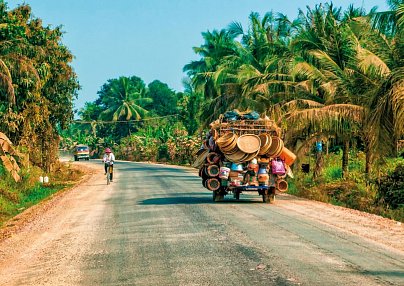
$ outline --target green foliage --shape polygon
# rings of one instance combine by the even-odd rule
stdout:
[[[332,166],[324,170],[324,177],[325,177],[327,182],[329,182],[341,179],[342,177],[342,170],[340,166]]]
[[[57,127],[65,129],[73,117],[73,101],[76,97],[79,86],[76,75],[70,65],[73,57],[69,50],[62,43],[62,32],[60,27],[52,28],[43,26],[41,19],[33,17],[29,5],[23,4],[10,11],[4,1],[0,1],[0,76],[1,80],[0,107],[0,130],[6,134],[14,144],[25,146],[28,150],[31,162],[48,170],[56,160],[58,141]]]
[[[53,184],[50,186],[43,186],[39,184],[38,183],[35,187],[24,192],[19,201],[18,208],[27,208],[31,206],[36,204],[44,199],[57,192],[66,187],[68,185],[57,185]]]
[[[342,173],[341,162],[342,154],[335,154],[331,153],[327,156],[325,156],[325,166],[326,166],[323,171],[323,177],[325,181],[325,182],[330,183],[328,182],[333,182],[342,178]]]
[[[295,181],[295,179],[288,179],[288,189],[287,193],[293,195],[298,195],[299,193],[299,191]]]
[[[100,119],[117,121],[122,120],[127,121],[133,119],[138,120],[144,118],[148,112],[144,107],[153,100],[145,96],[145,84],[141,79],[135,76],[129,77],[122,76],[117,79],[110,79],[107,83],[102,86],[100,91],[98,92],[99,98],[95,103],[101,103],[103,110],[100,114]]]
[[[4,176],[6,173],[6,171],[3,165],[1,163],[0,166],[0,176]]]
[[[22,178],[22,181],[18,183],[14,182],[13,178],[6,173],[5,175],[1,175],[0,186],[0,225],[5,221],[13,216],[14,216],[30,206],[34,205],[55,193],[70,186],[67,182],[72,181],[77,181],[82,174],[80,171],[73,169],[69,166],[60,164],[56,164],[54,172],[47,174],[50,179],[50,183],[46,185],[41,185],[39,182],[39,177],[40,175],[44,176],[43,171],[37,167],[23,168],[20,174]]]
[[[320,180],[313,181],[310,174],[304,174],[299,171],[295,172],[295,179],[289,180],[289,188],[288,193],[295,195],[350,208],[377,214],[400,221],[404,221],[404,210],[403,206],[404,202],[404,159],[400,158],[390,158],[386,159],[386,163],[373,173],[370,174],[368,180],[363,173],[365,158],[364,153],[351,151],[348,178],[342,179],[340,161],[341,154],[330,154],[325,156],[323,173]],[[378,180],[379,175],[383,175],[380,180]]]
[[[194,158],[193,154],[198,147],[199,140],[195,137],[189,136],[181,122],[178,122],[174,119],[163,119],[158,121],[147,121],[133,134],[122,139],[119,145],[114,148],[116,157],[122,159],[137,161],[170,162],[176,164],[191,164]]]
[[[390,208],[395,209],[402,207],[404,207],[404,164],[402,165],[398,165],[393,172],[389,175],[382,177],[379,182],[378,187],[378,198],[380,202]]]
[[[177,93],[178,99],[178,110],[180,115],[181,121],[182,119],[184,125],[187,129],[189,135],[194,135],[196,131],[200,128],[200,121],[199,119],[201,115],[201,108],[203,101],[203,94],[195,91],[192,86],[189,78],[183,80],[183,84],[185,89],[183,93]]]
[[[147,109],[153,112],[159,116],[163,116],[177,114],[177,97],[175,92],[168,87],[168,85],[157,80],[155,80],[148,85],[147,96],[152,99],[152,105],[150,102],[147,106]]]

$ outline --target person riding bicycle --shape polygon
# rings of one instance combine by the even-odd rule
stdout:
[[[112,183],[113,179],[113,166],[115,159],[115,157],[110,148],[106,148],[105,151],[105,155],[104,153],[103,159],[105,171],[105,175],[106,175],[108,171],[108,167],[110,167],[111,168],[110,173],[110,180]]]

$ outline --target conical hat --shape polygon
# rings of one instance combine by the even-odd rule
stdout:
[[[260,148],[261,144],[260,138],[257,135],[253,134],[245,134],[243,135],[242,135],[238,138],[237,143],[238,148],[242,151],[249,154],[257,152]]]

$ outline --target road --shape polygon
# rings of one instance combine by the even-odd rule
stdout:
[[[317,202],[300,199],[287,195],[278,195],[275,204],[264,204],[258,194],[241,195],[240,201],[236,201],[228,195],[222,203],[212,203],[210,192],[202,187],[201,182],[195,171],[188,168],[144,163],[118,162],[115,167],[115,181],[107,187],[100,162],[92,161],[77,163],[91,172],[80,185],[28,210],[6,225],[0,245],[0,285],[368,285],[404,285],[404,230],[401,224],[380,217]]]

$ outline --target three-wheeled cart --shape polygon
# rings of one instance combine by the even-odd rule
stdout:
[[[213,201],[217,202],[223,200],[225,195],[232,193],[234,198],[237,200],[241,199],[240,198],[240,194],[242,193],[251,192],[258,192],[259,195],[262,196],[263,202],[268,203],[273,203],[275,199],[276,188],[275,187],[263,186],[236,186],[234,187],[222,188],[218,190],[212,192],[213,197]]]
[[[199,168],[199,175],[202,179],[202,185],[211,191],[215,202],[222,201],[226,195],[233,194],[235,199],[239,199],[241,193],[257,192],[265,203],[274,203],[276,191],[287,191],[286,172],[287,164],[285,164],[285,158],[293,163],[295,156],[284,145],[281,135],[281,130],[274,121],[266,117],[262,118],[254,118],[244,114],[237,117],[227,117],[222,115],[215,121],[210,124],[211,130],[207,133],[193,167]],[[281,170],[275,170],[274,166],[280,164]]]

